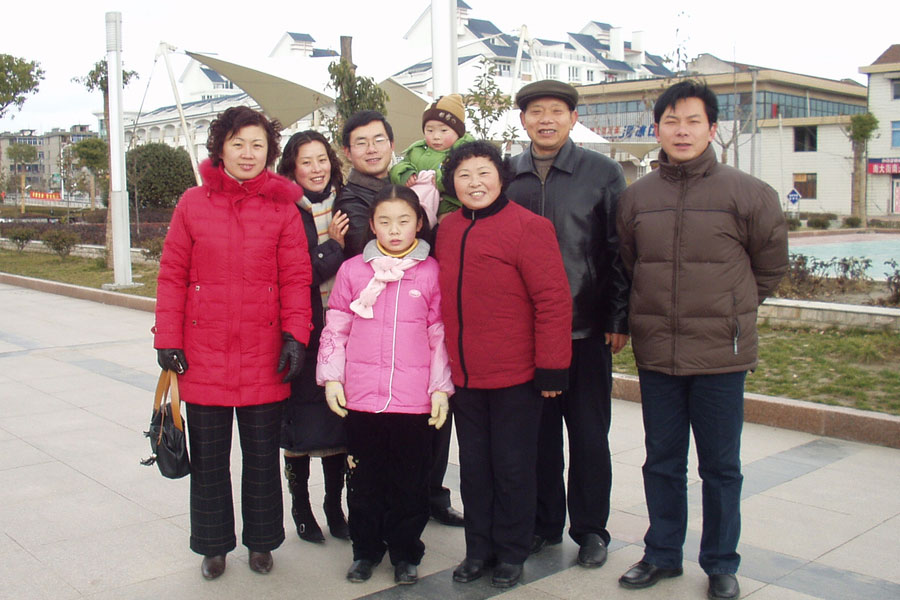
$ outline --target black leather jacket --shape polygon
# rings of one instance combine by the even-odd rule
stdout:
[[[621,260],[615,219],[619,196],[626,187],[623,171],[615,161],[599,153],[578,147],[569,139],[560,150],[543,184],[534,166],[530,147],[510,160],[514,178],[507,191],[508,198],[549,219],[555,227],[573,299],[573,339],[593,337],[608,333],[628,333],[627,312],[629,285]]]
[[[348,259],[361,253],[367,242],[375,236],[370,236],[369,218],[372,201],[377,193],[381,188],[390,183],[388,178],[378,179],[351,169],[346,182],[333,206],[334,213],[339,210],[349,217],[349,227],[345,237],[344,256]]]

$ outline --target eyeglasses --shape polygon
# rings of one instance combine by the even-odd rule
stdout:
[[[391,142],[386,136],[380,135],[370,139],[361,138],[352,143],[353,149],[360,150],[367,150],[370,145],[377,147],[383,147]]]

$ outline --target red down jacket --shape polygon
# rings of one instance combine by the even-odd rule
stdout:
[[[281,383],[282,376],[276,372],[284,330],[306,346],[311,332],[310,295],[311,269],[304,229],[294,202],[303,192],[297,185],[267,170],[251,180],[240,183],[226,174],[222,166],[215,167],[207,160],[200,167],[204,185],[187,190],[176,207],[164,245],[158,280],[154,348],[183,348],[189,368],[178,380],[184,401],[203,405],[242,406],[278,402],[290,396],[290,385]]]

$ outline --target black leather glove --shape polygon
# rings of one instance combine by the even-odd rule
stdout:
[[[163,369],[173,371],[179,374],[183,374],[188,368],[188,364],[184,353],[182,349],[157,349],[157,358],[159,366]]]
[[[303,366],[305,354],[305,346],[294,338],[289,332],[282,332],[283,341],[278,364],[277,372],[281,373],[290,362],[289,369],[282,380],[283,384],[289,382],[298,376]]]

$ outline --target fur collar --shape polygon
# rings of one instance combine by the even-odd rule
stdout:
[[[205,186],[210,190],[231,196],[258,195],[277,201],[295,202],[302,197],[303,191],[297,184],[267,169],[254,178],[240,183],[224,171],[224,166],[220,163],[218,167],[213,166],[211,160],[207,159],[198,167]]]

